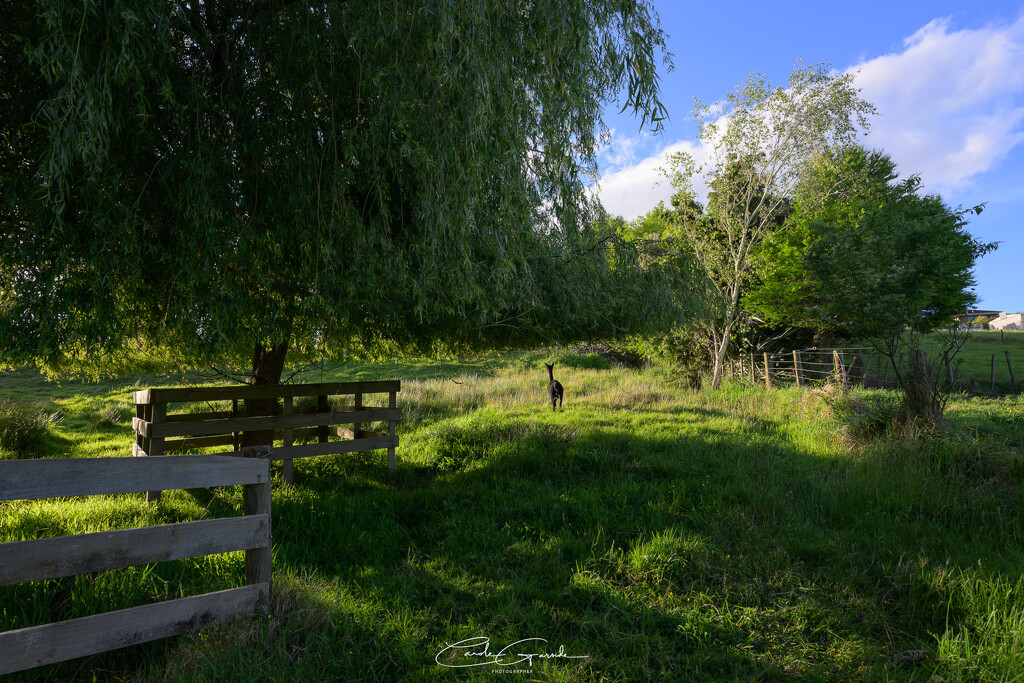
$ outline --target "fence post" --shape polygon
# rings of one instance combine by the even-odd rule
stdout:
[[[847,370],[843,356],[841,351],[837,350],[833,350],[833,361],[834,371],[843,388],[844,392],[848,389],[847,376]]]
[[[269,541],[266,546],[245,550],[245,573],[247,585],[263,584],[272,585],[272,547]],[[243,487],[243,506],[245,515],[267,515],[269,525],[271,517],[271,499],[270,480],[269,475],[264,483],[248,484]],[[243,448],[242,453],[244,457],[257,457],[266,459],[268,463],[268,476],[271,447],[264,445]],[[261,594],[257,602],[257,609],[261,615],[269,614],[271,590],[265,595]]]
[[[797,349],[793,351],[794,365],[794,369],[796,380],[796,384],[799,389],[802,385],[802,371],[800,359],[800,353]]]
[[[166,422],[167,403],[154,403],[147,406],[147,417],[152,426]],[[164,454],[164,437],[156,437],[143,440],[145,444],[144,449],[148,456],[160,456]],[[155,502],[159,501],[161,495],[161,491],[147,491],[146,496],[146,502]]]
[[[357,413],[363,408],[362,395],[361,391],[354,394],[354,408]],[[357,422],[352,424],[353,439],[357,439],[361,437],[361,422]]]
[[[1016,381],[1010,358],[1010,354],[1009,351],[1004,351],[1007,363],[1011,381],[1011,385],[1016,386]]]
[[[327,395],[317,395],[317,413],[325,413],[329,412],[330,408]],[[317,427],[318,433],[318,443],[326,443],[329,439],[329,432],[327,426]]]
[[[752,386],[755,382],[755,365],[754,354],[752,351],[750,354],[750,380]]]
[[[132,456],[138,456],[140,452],[145,453],[145,440],[141,433],[136,428],[135,439],[135,444],[132,449]],[[136,418],[141,421],[147,419],[146,413],[148,405],[136,403]]]
[[[396,472],[395,451],[394,446],[389,446],[388,451],[388,464],[389,472]],[[389,408],[393,409],[397,409],[397,396],[396,392],[392,391],[389,396]],[[389,437],[393,440],[396,435],[396,420],[389,420]]]
[[[232,432],[233,444],[233,451],[241,451],[241,433],[237,430]],[[238,398],[232,400],[231,418],[235,418],[239,416],[238,407]]]
[[[770,368],[769,354],[766,352],[762,355],[764,356],[765,376],[765,384],[767,389],[771,389]]]
[[[294,483],[294,462],[292,458],[286,458],[282,460],[282,479],[284,483],[289,485]],[[282,416],[288,416],[293,415],[294,411],[293,397],[289,395],[282,397]],[[286,448],[294,445],[294,428],[285,428],[283,432],[283,446]]]

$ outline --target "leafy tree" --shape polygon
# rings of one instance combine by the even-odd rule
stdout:
[[[807,165],[805,174],[795,188],[792,210],[782,228],[771,233],[752,251],[751,260],[754,273],[749,291],[743,297],[743,306],[768,323],[813,331],[820,343],[830,346],[833,335],[858,336],[858,331],[847,320],[841,319],[830,307],[831,303],[814,277],[809,262],[810,249],[821,237],[820,225],[841,226],[854,230],[865,211],[869,211],[895,196],[890,184],[898,178],[894,162],[885,154],[858,146],[823,151]]]
[[[863,206],[854,230],[839,223],[814,225],[819,237],[808,249],[807,264],[826,304],[820,306],[823,315],[841,323],[847,333],[863,336],[893,365],[904,399],[897,419],[903,424],[922,423],[930,428],[940,425],[944,408],[956,383],[949,367],[967,338],[952,322],[953,316],[976,302],[972,269],[977,258],[997,247],[996,243],[981,243],[966,231],[966,215],[982,213],[981,205],[966,210],[949,208],[938,196],[919,196],[920,179],[914,175],[888,188],[888,195],[881,204]],[[940,349],[929,359],[922,350],[922,334],[934,331],[939,333]],[[906,351],[909,361],[905,368],[897,360]]]
[[[754,259],[760,280],[743,302],[757,314],[772,322],[810,327],[819,332],[862,338],[887,334],[895,328],[912,325],[922,330],[949,323],[954,315],[975,304],[972,269],[976,259],[995,246],[977,242],[966,230],[965,212],[945,206],[940,197],[920,194],[921,181],[917,175],[899,181],[895,163],[884,153],[857,146],[822,153],[797,188],[793,212],[784,229],[776,232],[761,244]],[[980,205],[969,212],[981,212]]]
[[[672,209],[665,206],[664,202],[660,202],[645,214],[623,225],[620,232],[625,239],[632,242],[643,240],[662,240],[672,232],[672,224],[673,220]]]
[[[941,330],[952,322],[954,316],[976,303],[972,270],[975,260],[997,246],[977,241],[966,229],[966,215],[981,213],[982,205],[968,210],[949,208],[939,196],[922,195],[919,176],[898,180],[895,163],[884,153],[854,146],[822,153],[797,188],[794,212],[785,229],[773,235],[763,244],[754,260],[761,278],[744,304],[773,322],[810,327],[822,335],[838,334],[868,341],[891,362],[905,398],[900,420],[938,424],[953,384],[946,369],[965,339],[954,329],[940,335],[945,343],[929,360],[921,353],[921,333]],[[904,353],[911,359],[904,367],[897,360]]]
[[[455,344],[477,346],[635,330],[670,324],[681,313],[677,275],[665,268],[641,268],[638,252],[624,244],[615,249],[593,228],[581,178],[594,171],[603,105],[624,90],[624,105],[657,129],[663,116],[656,68],[664,53],[664,35],[649,4],[636,0],[506,2],[497,0],[356,0],[309,4],[290,0],[108,0],[77,3],[23,0],[4,4],[0,34],[0,221],[0,352],[7,361],[35,360],[58,368],[127,353],[162,354],[181,363],[213,362],[250,365],[252,383],[278,382],[287,355]]]
[[[753,76],[714,108],[698,104],[696,115],[700,125],[700,138],[710,154],[706,166],[698,167],[692,157],[684,152],[670,155],[664,173],[684,201],[694,199],[693,178],[703,172],[710,190],[703,218],[681,222],[679,226],[720,295],[720,312],[710,330],[714,342],[713,387],[720,383],[733,330],[743,316],[740,300],[751,271],[751,256],[756,247],[779,226],[798,181],[819,150],[852,142],[858,129],[867,128],[867,116],[875,111],[872,105],[859,97],[852,83],[852,74],[830,75],[826,66],[806,67],[797,62],[786,88],[773,88],[764,76]]]
[[[702,215],[703,207],[690,199],[680,206],[678,194],[668,207],[661,201],[644,215],[622,226],[619,231],[625,240],[638,250],[644,265],[656,264],[673,269],[685,284],[685,295],[690,317],[671,328],[645,337],[643,345],[648,353],[666,359],[670,364],[676,377],[692,388],[699,388],[703,377],[710,368],[708,360],[712,352],[705,331],[708,318],[714,315],[716,300],[706,279],[703,268],[694,256],[692,246],[679,229],[679,223],[689,217]]]

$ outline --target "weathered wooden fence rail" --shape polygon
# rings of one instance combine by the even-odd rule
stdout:
[[[260,432],[262,442],[274,445],[272,459],[283,461],[283,480],[293,482],[293,458],[387,449],[389,470],[395,471],[395,450],[399,442],[395,431],[400,415],[397,404],[400,381],[389,381],[192,388],[160,388],[138,391],[133,394],[136,410],[133,426],[137,436],[132,455],[150,456],[226,446],[238,450],[243,445],[245,432]],[[387,394],[387,406],[363,405],[368,395]],[[362,425],[373,422],[388,422],[388,431],[362,430]],[[208,407],[218,403],[230,402],[230,409],[196,412],[196,408]],[[149,491],[147,500],[159,498],[159,491]],[[316,439],[315,443],[295,444],[296,440]],[[273,405],[256,407],[258,401]],[[170,413],[171,403],[178,412]]]
[[[0,543],[0,586],[241,550],[245,551],[246,586],[0,633],[0,675],[158,639],[268,611],[271,591],[271,529],[269,448],[247,449],[245,455],[172,456],[160,458],[103,458],[0,461],[0,501],[125,493],[151,490],[243,485],[245,513],[242,517],[213,519],[132,529]]]

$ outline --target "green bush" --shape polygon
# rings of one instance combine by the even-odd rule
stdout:
[[[52,427],[60,422],[61,416],[58,412],[49,413],[38,408],[8,400],[0,400],[0,451],[15,457],[26,457],[32,455],[41,455],[49,453]]]
[[[845,426],[848,433],[856,439],[866,441],[882,438],[894,433],[898,424],[898,414],[901,406],[899,395],[895,392],[881,391],[859,392],[855,394],[844,392],[838,383],[829,383],[819,390],[822,396],[837,417]]]
[[[607,370],[611,368],[609,361],[596,353],[576,354],[578,353],[564,353],[557,356],[557,364],[564,367],[578,369],[584,369]]]
[[[645,357],[635,346],[628,343],[622,343],[614,346],[604,343],[589,343],[579,345],[573,349],[573,355],[589,359],[590,365],[574,365],[570,366],[593,369],[608,369],[613,366],[635,368],[641,368],[644,364]]]
[[[436,469],[443,471],[464,471],[503,453],[521,437],[523,429],[517,423],[498,418],[488,411],[481,411],[470,417],[447,421],[438,425],[431,438],[430,450],[433,451],[432,463]]]
[[[710,346],[706,337],[700,330],[678,330],[660,336],[654,343],[657,347],[659,356],[667,361],[671,369],[672,376],[691,389],[701,389],[703,378],[712,374],[713,364]]]

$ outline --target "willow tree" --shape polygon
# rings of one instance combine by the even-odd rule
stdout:
[[[703,220],[679,221],[679,226],[720,295],[717,315],[709,328],[714,348],[713,387],[720,383],[732,333],[744,313],[740,302],[751,273],[751,256],[756,247],[782,224],[781,216],[786,213],[796,185],[821,150],[851,144],[859,130],[866,130],[873,105],[859,97],[852,74],[832,75],[824,65],[809,67],[797,63],[785,87],[773,87],[765,76],[753,75],[723,102],[712,107],[698,103],[695,114],[700,126],[700,139],[708,153],[706,162],[700,166],[686,152],[670,155],[664,172],[683,202],[693,198],[693,177],[702,176],[710,190]]]
[[[658,18],[641,0],[355,0],[325,3],[278,0],[111,0],[68,3],[37,0],[9,3],[1,10],[0,155],[0,359],[64,367],[135,351],[192,363],[251,364],[252,383],[278,382],[287,353],[331,354],[346,349],[504,344],[630,331],[666,324],[682,310],[671,270],[643,266],[629,248],[597,249],[583,179],[596,171],[594,154],[603,133],[602,108],[616,98],[655,130],[663,117],[656,70],[668,60]]]

